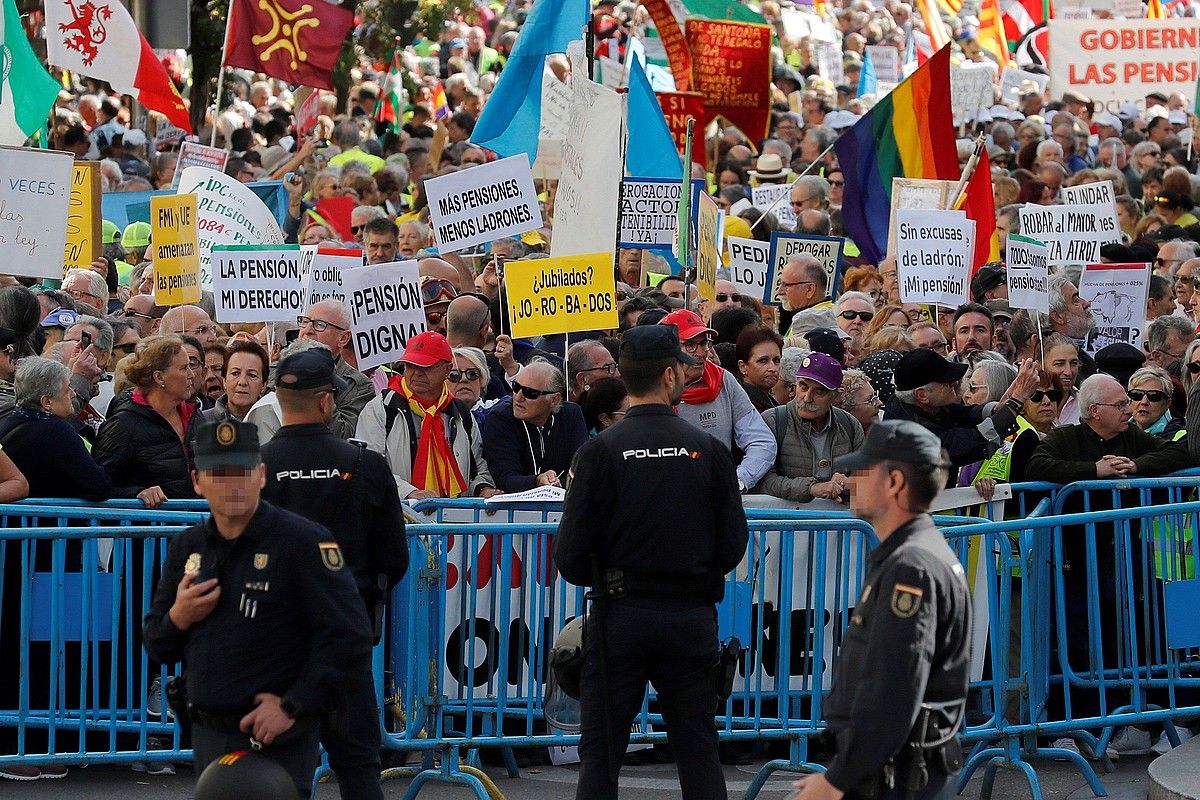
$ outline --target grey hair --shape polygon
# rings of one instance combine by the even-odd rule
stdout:
[[[1166,347],[1168,334],[1173,331],[1184,341],[1192,341],[1195,337],[1195,324],[1185,318],[1173,315],[1165,315],[1152,320],[1147,327],[1147,346],[1150,352],[1164,351]]]
[[[823,153],[836,140],[837,134],[830,128],[823,126],[816,126],[818,127],[809,128],[808,132],[812,133],[816,141],[819,148]]]
[[[452,355],[468,359],[476,368],[482,371],[481,382],[485,387],[490,379],[490,373],[484,352],[479,348],[467,346],[452,347]]]
[[[1136,384],[1142,381],[1147,380],[1157,381],[1161,388],[1161,390],[1169,396],[1173,394],[1173,382],[1168,372],[1160,367],[1154,366],[1143,366],[1134,372],[1131,376],[1128,383],[1127,388],[1131,389]]]
[[[544,365],[551,377],[550,384],[550,389],[559,394],[559,398],[552,408],[552,413],[556,413],[560,410],[567,395],[567,389],[565,377],[562,371],[556,367],[553,363],[541,356],[538,356],[531,359],[526,366],[540,365]]]
[[[359,126],[356,122],[349,120],[344,120],[335,125],[332,137],[335,144],[344,149],[349,149],[357,146],[362,141],[362,132]]]
[[[295,354],[318,348],[322,348],[329,352],[331,352],[328,346],[314,339],[298,338],[281,350],[280,360]]]
[[[418,220],[414,219],[397,224],[398,229],[402,229],[406,227],[413,227],[425,241],[430,241],[431,233],[430,227]]]
[[[1090,406],[1100,402],[1100,394],[1104,387],[1110,384],[1122,388],[1116,379],[1104,373],[1097,373],[1090,376],[1080,384],[1077,395],[1077,404],[1081,421],[1090,420],[1092,416]]]
[[[346,303],[339,299],[331,297],[314,304],[310,308],[310,310],[319,306],[330,309],[333,312],[332,315],[338,318],[335,324],[341,324],[347,331],[351,328],[353,320],[350,310]]]
[[[796,384],[796,379],[795,375],[803,360],[811,354],[810,350],[804,348],[788,346],[782,350],[778,379],[788,384]]]
[[[1130,154],[1130,160],[1135,161],[1145,155],[1152,152],[1161,152],[1161,148],[1157,143],[1147,140],[1135,144]]]
[[[97,297],[101,303],[106,303],[109,293],[106,281],[96,272],[90,269],[73,268],[67,272],[63,279],[63,285],[73,277],[79,275],[84,276],[88,284],[89,291]]]
[[[1051,312],[1057,312],[1064,315],[1067,311],[1067,303],[1063,295],[1062,289],[1068,284],[1075,285],[1068,275],[1060,272],[1050,276],[1048,283],[1049,304]]]
[[[855,291],[844,292],[839,296],[835,304],[835,313],[840,313],[842,309],[844,302],[850,300],[858,300],[866,303],[874,310],[874,301],[867,293]]]
[[[993,138],[998,133],[1002,133],[1007,132],[1007,136],[1011,138],[1015,137],[1015,131],[1013,127],[1010,123],[1001,121],[993,123],[992,132]]]
[[[812,196],[820,199],[822,206],[826,204],[828,200],[830,188],[830,184],[825,178],[815,175],[804,175],[796,179],[792,184],[793,189],[798,186],[803,186]]]
[[[870,379],[864,372],[858,369],[848,369],[843,371],[843,382],[836,395],[835,403],[839,408],[847,409],[851,402],[852,397],[863,387],[871,387]]]
[[[42,397],[56,395],[61,389],[63,380],[70,378],[70,371],[67,366],[58,361],[36,356],[22,358],[18,363],[14,379],[15,399],[16,405],[33,410],[40,410],[40,401]]]
[[[916,405],[916,393],[923,390],[927,392],[934,390],[939,384],[934,382],[909,390],[900,390],[898,388],[895,392],[895,397],[902,402],[911,405]]]
[[[585,339],[571,345],[567,353],[566,367],[569,375],[577,375],[591,366],[591,360],[590,353],[599,350],[608,350],[599,340],[591,339]]]
[[[785,168],[790,164],[792,156],[792,147],[782,140],[773,138],[764,141],[760,150],[761,153],[776,152],[780,157]]]
[[[1007,362],[988,359],[979,361],[974,367],[965,374],[963,379],[964,389],[968,387],[975,372],[984,370],[984,382],[987,387],[987,396],[984,402],[998,401],[1009,388],[1016,376],[1016,370]]]
[[[75,325],[87,325],[95,328],[98,334],[98,341],[95,342],[97,349],[111,354],[114,342],[114,333],[113,328],[108,322],[101,318],[93,316],[83,315],[77,316]]]
[[[1036,153],[1038,158],[1044,157],[1049,152],[1056,150],[1060,155],[1064,153],[1064,149],[1060,143],[1051,139],[1041,141],[1037,146]],[[1045,166],[1045,164],[1040,166]]]

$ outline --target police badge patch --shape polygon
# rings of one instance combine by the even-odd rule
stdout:
[[[256,553],[253,560],[253,565],[255,569],[262,570],[267,567],[269,560],[269,554],[265,553]]]
[[[338,571],[342,569],[344,565],[344,559],[336,542],[321,542],[319,545],[322,561],[327,568],[332,571]]]
[[[905,619],[913,617],[919,609],[923,596],[923,589],[909,585],[897,583],[894,587],[890,604],[891,611],[898,618]]]

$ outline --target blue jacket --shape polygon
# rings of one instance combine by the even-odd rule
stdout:
[[[512,401],[509,396],[488,410],[484,425],[484,455],[498,488],[506,492],[518,492],[535,488],[537,474],[553,469],[560,476],[566,475],[576,451],[589,437],[581,409],[574,403],[564,402],[560,410],[551,417],[546,429],[542,432],[513,416]],[[536,465],[534,461],[535,453],[539,456]]]

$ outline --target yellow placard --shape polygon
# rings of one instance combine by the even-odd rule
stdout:
[[[200,263],[197,234],[197,199],[195,194],[151,196],[151,251],[153,255],[155,304],[163,306],[172,306],[197,303],[201,298],[200,275]]]
[[[615,278],[612,253],[605,252],[564,257],[509,262],[505,264],[504,275],[512,337],[519,338],[553,334],[614,329],[619,326],[615,295]]]
[[[102,227],[100,174],[97,162],[75,161],[73,171],[67,223],[67,236],[65,246],[63,264],[64,273],[73,268],[87,268],[102,255]]]
[[[720,264],[719,239],[719,223],[720,219],[719,208],[708,194],[700,192],[696,223],[696,279],[697,291],[702,298],[710,302],[715,302],[716,291],[715,287],[717,271]]]

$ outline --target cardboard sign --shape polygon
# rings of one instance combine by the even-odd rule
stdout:
[[[673,139],[681,158],[685,153],[687,120],[694,117],[699,125],[705,118],[705,104],[703,95],[695,92],[655,92],[662,108]],[[694,147],[692,154],[693,161],[707,167],[705,147]]]
[[[696,216],[696,279],[697,291],[704,300],[714,303],[716,291],[715,287],[717,270],[720,265],[721,213],[713,198],[708,193],[701,193]]]
[[[63,262],[63,273],[72,268],[90,268],[91,263],[102,255],[102,215],[100,206],[101,184],[98,162],[75,161],[72,179],[67,226],[67,237]]]
[[[618,90],[626,87],[628,78],[626,66],[619,60],[602,55],[596,57],[599,68],[599,75],[601,84],[613,90]]]
[[[333,248],[320,248],[314,253],[307,273],[306,285],[306,307],[326,299],[333,298],[344,300],[345,296],[342,277],[345,272],[363,265],[363,254],[361,250]]]
[[[624,98],[613,91],[585,78],[583,73],[573,75],[572,83],[574,91],[568,133],[562,149],[563,170],[560,177],[555,202],[554,234],[551,240],[551,255],[555,257],[611,251],[617,238],[617,206],[622,174],[622,121],[624,114]]]
[[[734,237],[726,237],[729,254],[730,279],[739,292],[760,299],[765,298],[766,292],[770,247],[769,243],[750,238]]]
[[[429,204],[431,227],[439,252],[453,252],[506,237],[520,234],[542,227],[542,218],[527,154],[517,155],[426,180],[425,191]]]
[[[345,271],[342,275],[343,290],[352,315],[353,343],[359,370],[365,370],[396,361],[402,356],[408,339],[426,330],[426,323],[421,296],[419,271],[415,259],[376,265],[366,265]]]
[[[192,166],[204,167],[222,173],[229,157],[229,151],[220,148],[210,147],[194,142],[185,141],[181,145],[172,184],[172,188],[178,189],[184,170]]]
[[[217,322],[225,323],[282,322],[293,321],[304,312],[306,295],[302,279],[301,252],[298,245],[235,245],[214,247],[212,254],[213,289]]]
[[[1100,262],[1100,245],[1121,241],[1121,231],[1106,209],[1090,205],[1045,206],[1026,204],[1019,210],[1020,228],[1023,235],[1045,243],[1048,248],[1048,257],[1050,265],[1083,264]]]
[[[210,267],[212,247],[219,245],[283,245],[284,236],[272,212],[253,191],[233,178],[208,168],[194,166],[186,169],[180,177],[178,193],[194,193],[197,197],[197,230],[201,269],[201,289],[211,288],[213,284]]]
[[[951,106],[956,115],[970,114],[982,109],[990,108],[993,104],[996,65],[989,63],[968,63],[951,64],[950,71],[951,95]]]
[[[870,57],[879,83],[897,83],[900,79],[900,63],[899,52],[895,47],[886,45],[872,45],[865,48]]]
[[[616,329],[619,325],[615,296],[615,278],[610,251],[590,254],[510,262],[505,265],[505,283],[512,337],[519,338],[584,331]]]
[[[151,239],[154,268],[154,296],[156,305],[167,306],[194,304],[201,299],[199,250],[196,225],[197,217],[197,199],[195,194],[153,195],[150,200],[152,233]]]
[[[1197,54],[1200,50],[1200,18],[1182,18],[1110,20],[1069,20],[1057,18],[1049,21],[1049,50],[1050,84],[1057,99],[1068,89],[1083,93],[1114,113],[1121,102],[1140,101],[1150,92],[1159,91],[1169,95],[1177,91],[1192,98],[1197,82]]]
[[[1115,232],[1118,242],[1120,238],[1120,226],[1115,203],[1115,189],[1110,179],[1097,182],[1068,187],[1064,186],[1059,190],[1063,205],[1086,205],[1092,207],[1097,215],[1102,218],[1099,227],[1108,232]]]
[[[63,152],[24,148],[0,147],[0,261],[6,274],[60,279],[63,275],[63,255],[66,248],[68,220],[74,172],[72,155]]]
[[[845,79],[841,47],[835,42],[814,42],[814,47],[818,72],[823,77],[830,81],[834,86],[845,84]]]
[[[1011,67],[1004,70],[1001,77],[1000,88],[1001,102],[1007,101],[1016,103],[1020,101],[1019,90],[1028,83],[1032,83],[1037,86],[1039,93],[1044,94],[1047,85],[1049,80],[1049,76],[1042,74],[1030,72],[1016,68]]]
[[[845,240],[841,238],[806,234],[775,232],[771,237],[768,263],[769,267],[767,282],[769,293],[764,297],[764,301],[771,304],[782,305],[782,294],[780,287],[783,269],[792,257],[803,255],[814,257],[823,265],[827,276],[829,289],[831,294],[837,286],[842,267]]]
[[[790,202],[791,184],[765,184],[752,188],[752,205],[764,212],[770,211],[778,220],[782,229],[795,230],[797,219],[796,214]]]
[[[1010,307],[1014,309],[1025,309],[1049,313],[1048,281],[1049,277],[1048,248],[1042,242],[1015,234],[1008,234],[1006,241],[1006,270]]]
[[[957,187],[957,181],[925,179],[892,178],[891,209],[889,224],[888,255],[893,257],[896,252],[896,215],[900,209],[944,210],[953,202],[953,195]]]
[[[955,211],[900,210],[897,215],[897,259],[901,301],[905,303],[934,304],[946,307],[956,307],[969,301],[969,285],[974,246],[975,222],[966,218],[965,214]]]
[[[1085,349],[1093,354],[1109,344],[1124,342],[1140,349],[1142,344],[1142,331],[1149,288],[1150,264],[1142,263],[1104,264],[1088,264],[1083,271],[1079,286],[1079,294],[1090,303],[1090,309],[1096,324],[1085,340]]]
[[[756,142],[767,136],[770,119],[770,94],[772,75],[771,50],[772,27],[765,25],[690,18],[686,22],[686,34],[693,56],[694,88],[704,96],[706,108],[705,124],[719,116],[735,126],[752,141]]]
[[[304,87],[297,91],[297,95],[302,91],[307,90],[308,94],[303,98],[296,112],[296,126],[298,136],[303,137],[315,126],[318,118],[321,93],[320,90]]]

